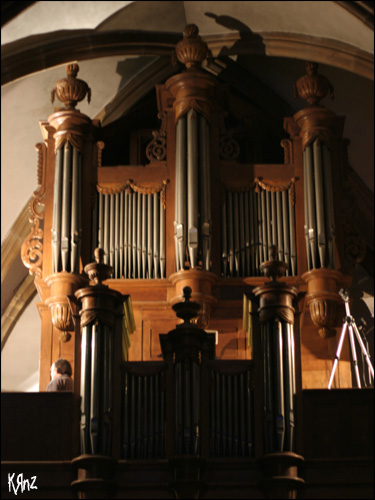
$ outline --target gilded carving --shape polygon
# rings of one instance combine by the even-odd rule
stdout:
[[[39,143],[35,145],[38,152],[37,181],[39,186],[38,190],[34,191],[32,199],[29,204],[30,216],[29,220],[33,225],[30,233],[23,243],[21,249],[21,258],[24,265],[28,268],[31,275],[42,276],[43,244],[43,230],[40,226],[40,222],[44,219],[44,215],[45,193],[44,186],[46,155],[46,145]]]

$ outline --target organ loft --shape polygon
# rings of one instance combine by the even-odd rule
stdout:
[[[334,431],[332,441],[323,443],[321,429],[336,423],[339,416],[327,407],[343,408],[342,397],[354,398],[349,344],[346,339],[330,392],[327,388],[345,311],[339,291],[351,287],[354,266],[363,258],[363,244],[351,221],[347,201],[354,205],[347,179],[343,117],[337,116],[324,104],[341,82],[329,82],[314,62],[306,62],[306,74],[290,84],[301,110],[279,122],[220,78],[215,61],[194,25],[188,25],[175,51],[174,74],[154,88],[152,104],[140,100],[136,112],[104,126],[78,111],[82,99],[95,100],[76,63],[67,65],[67,75],[56,82],[51,99],[61,101],[48,118],[40,123],[43,142],[38,144],[38,183],[30,208],[32,228],[21,249],[22,260],[33,275],[40,299],[38,306],[41,321],[40,390],[45,402],[51,364],[59,357],[67,358],[73,367],[74,394],[47,394],[56,409],[63,397],[69,424],[64,437],[65,447],[59,458],[70,463],[64,491],[82,498],[150,498],[151,490],[159,491],[159,498],[216,498],[222,481],[237,485],[225,498],[262,498],[325,498],[310,487],[318,479],[314,460],[329,458],[345,434]]]

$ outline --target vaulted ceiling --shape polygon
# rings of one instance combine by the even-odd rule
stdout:
[[[361,194],[359,204],[362,212],[373,225],[373,108],[373,57],[374,43],[373,20],[373,2],[308,2],[220,1],[216,2],[148,1],[106,1],[86,2],[66,1],[42,2],[2,2],[2,181],[1,185],[2,297],[2,369],[4,390],[25,390],[33,386],[38,368],[39,335],[40,329],[33,280],[19,258],[20,246],[30,230],[28,222],[28,202],[37,186],[37,155],[34,144],[43,141],[39,121],[46,119],[55,110],[50,101],[50,93],[56,81],[64,77],[66,63],[78,61],[80,68],[79,77],[87,82],[92,90],[92,104],[80,103],[79,110],[92,118],[99,118],[104,126],[127,114],[137,101],[179,69],[170,64],[174,49],[186,24],[196,23],[213,56],[213,61],[207,69],[232,86],[247,100],[258,103],[277,117],[291,115],[304,105],[293,98],[293,84],[303,74],[305,60],[320,62],[319,72],[327,76],[335,88],[334,102],[325,102],[336,114],[346,116],[344,135],[350,140],[349,162],[354,172],[355,187]],[[373,251],[373,238],[366,233],[367,248]],[[16,354],[18,359],[16,368],[12,360]]]

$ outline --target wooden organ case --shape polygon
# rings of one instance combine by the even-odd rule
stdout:
[[[78,102],[91,94],[88,85],[77,77],[78,65],[67,66],[68,77],[56,83],[54,92],[65,105],[40,124],[45,142],[37,145],[39,188],[35,191],[31,210],[34,226],[22,249],[22,259],[34,275],[41,301],[38,305],[41,318],[40,390],[44,391],[49,379],[50,365],[61,356],[72,363],[76,395],[81,391],[81,300],[91,287],[84,267],[94,260],[94,249],[101,248],[104,254],[104,265],[112,267],[112,276],[104,281],[119,302],[130,294],[135,327],[123,349],[123,362],[161,362],[163,344],[158,336],[175,329],[177,321],[172,307],[182,301],[185,287],[191,288],[191,301],[201,306],[194,326],[213,334],[216,340],[215,355],[217,360],[260,361],[267,370],[274,370],[264,353],[275,326],[267,308],[278,311],[277,330],[285,349],[293,350],[288,397],[305,388],[326,388],[336,347],[336,337],[340,330],[343,308],[338,291],[350,284],[352,265],[363,257],[361,243],[350,223],[350,213],[342,210],[343,199],[350,197],[345,181],[345,160],[342,119],[319,103],[332,89],[330,83],[317,72],[317,64],[307,63],[307,74],[298,80],[296,89],[309,105],[284,121],[285,134],[277,145],[284,154],[284,162],[262,163],[261,142],[267,145],[267,136],[261,139],[255,130],[241,141],[235,130],[226,127],[231,118],[231,89],[200,66],[207,56],[207,45],[200,39],[196,26],[189,25],[176,49],[177,57],[186,68],[155,87],[161,127],[151,134],[147,147],[142,149],[145,137],[132,130],[128,165],[115,164],[110,152],[112,136],[117,132],[113,123],[109,132],[74,108]],[[272,429],[266,428],[264,442],[256,448],[255,456],[277,451],[289,453],[293,467],[294,437],[288,432],[289,445],[279,445]],[[276,262],[285,272],[282,286],[267,287],[269,280],[262,272]],[[351,387],[351,375],[344,349],[340,371],[335,380],[336,387]],[[262,379],[261,368],[255,367],[254,381]],[[120,326],[121,310],[113,321]],[[261,407],[262,392],[255,399]],[[148,163],[140,164],[146,155]],[[280,351],[275,360],[285,355]],[[112,159],[106,166],[105,157]],[[282,318],[284,308],[289,313]]]

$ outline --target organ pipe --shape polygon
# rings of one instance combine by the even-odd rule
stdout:
[[[115,194],[103,194],[99,192],[97,202],[99,208],[97,215],[98,221],[92,226],[97,228],[96,236],[93,241],[98,243],[99,248],[103,248],[105,253],[105,260],[114,265],[114,278],[118,279],[122,277],[126,279],[143,278],[165,278],[166,255],[165,246],[165,209],[163,205],[161,195],[159,191],[149,194],[138,192],[129,192],[123,191]]]
[[[62,181],[64,160],[63,155],[63,146],[57,150],[55,162],[55,169],[54,192],[53,212],[52,235],[52,248],[53,268],[53,272],[58,272],[60,268],[61,250],[61,225]]]
[[[176,159],[175,182],[175,214],[174,227],[176,266],[177,271],[184,269],[186,257],[191,268],[201,265],[202,269],[209,270],[211,258],[211,234],[212,230],[211,211],[210,149],[209,144],[210,135],[208,122],[205,117],[192,108],[183,116],[179,118],[176,127]]]
[[[330,155],[326,145],[317,138],[314,142],[306,147],[303,154],[304,158],[305,224],[305,234],[308,234],[308,245],[306,244],[308,267],[309,270],[319,268],[334,268],[335,264],[335,235],[331,170],[330,159]]]
[[[260,274],[259,267],[260,262],[270,259],[269,246],[274,241],[282,246],[279,255],[288,265],[288,274],[296,275],[295,227],[293,207],[290,198],[290,187],[280,192],[273,192],[263,189],[257,194],[253,189],[238,193],[227,190],[223,192],[223,201],[221,209],[221,245],[222,271],[224,277],[233,276],[256,276]]]
[[[60,147],[57,151],[55,161],[55,170],[53,210],[52,219],[52,268],[53,272],[65,271],[77,274],[79,273],[79,262],[81,250],[82,226],[82,218],[81,214],[82,196],[81,188],[82,182],[82,156],[80,152],[67,141],[64,146]]]

